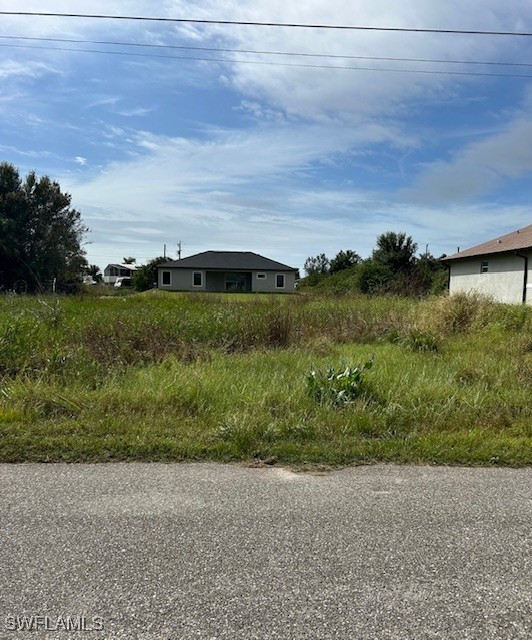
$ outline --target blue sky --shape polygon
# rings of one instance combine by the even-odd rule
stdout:
[[[323,252],[332,258],[340,249],[353,249],[364,257],[372,253],[377,235],[389,230],[406,232],[438,257],[532,223],[532,67],[454,64],[450,60],[532,63],[532,38],[323,30],[0,16],[0,159],[58,180],[90,229],[85,247],[88,260],[102,267],[132,255],[141,263],[161,254],[166,243],[168,256],[175,257],[177,242],[182,241],[183,256],[210,249],[254,251],[299,268],[308,256]],[[308,0],[303,4],[276,0],[168,0],[155,3],[141,0],[26,0],[23,11],[92,13],[185,18],[499,31],[532,31],[532,9],[529,0],[365,0]],[[356,56],[437,59],[446,63],[423,63],[337,58],[308,58],[194,50],[16,40],[12,36],[213,48]],[[531,75],[530,78],[394,72],[390,69]],[[1,11],[21,11],[19,0],[0,0]],[[185,56],[218,60],[183,60]],[[327,65],[327,69],[292,65]]]

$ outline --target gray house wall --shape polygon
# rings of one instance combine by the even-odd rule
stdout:
[[[205,272],[203,272],[202,287],[193,287],[193,274],[197,270],[177,269],[158,269],[158,287],[162,289],[178,291],[186,291],[205,290]],[[170,271],[170,285],[163,285],[163,271]]]
[[[501,302],[518,304],[523,302],[524,273],[525,259],[512,253],[480,256],[450,262],[450,294],[461,292],[469,293],[476,292],[492,296],[496,300]],[[528,255],[528,265],[526,299],[526,303],[532,305],[532,251],[522,255]],[[482,263],[487,263],[487,271],[482,272]]]
[[[295,290],[295,272],[273,271],[254,271],[252,274],[252,291],[260,293],[269,293],[284,292],[293,293]],[[285,284],[284,289],[280,289],[276,288],[276,274],[284,274],[285,278]],[[266,279],[260,279],[256,276],[259,274],[266,274]]]
[[[196,269],[170,268],[166,269],[160,268],[158,272],[158,285],[160,289],[172,291],[225,291],[225,273],[245,273],[250,275],[251,291],[259,293],[293,293],[295,289],[295,271],[239,271],[235,270],[229,271],[208,271]],[[202,272],[202,287],[193,286],[193,274],[197,272]],[[282,274],[285,278],[285,287],[281,288],[276,288],[276,274]],[[163,271],[170,271],[170,285],[163,285]],[[266,278],[258,278],[256,274],[265,274]]]

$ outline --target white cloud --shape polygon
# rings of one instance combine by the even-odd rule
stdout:
[[[423,246],[428,243],[435,254],[452,252],[456,245],[474,244],[478,239],[478,219],[482,216],[484,228],[496,227],[501,215],[501,209],[451,207],[439,208],[394,203],[391,194],[352,187],[340,189],[310,183],[303,175],[319,155],[353,144],[353,139],[338,140],[333,131],[315,125],[286,140],[286,134],[266,128],[246,134],[220,130],[207,141],[165,138],[144,133],[137,138],[137,145],[149,152],[136,160],[112,165],[104,173],[92,176],[68,176],[60,181],[75,197],[75,206],[83,212],[84,218],[93,231],[92,238],[100,251],[106,248],[109,260],[116,259],[123,253],[149,257],[160,254],[162,244],[183,240],[187,253],[209,249],[253,250],[301,267],[307,256],[324,251],[332,256],[342,248],[351,248],[363,255],[369,255],[378,234],[388,230],[404,230]],[[505,222],[520,227],[524,209],[507,207]]]
[[[391,129],[375,126],[347,131],[333,127],[310,125],[293,129],[288,125],[283,127],[265,126],[248,132],[214,129],[206,131],[206,140],[157,136],[145,131],[136,134],[135,145],[141,156],[128,162],[120,162],[109,165],[104,173],[94,176],[89,184],[80,183],[69,187],[72,191],[91,198],[119,200],[126,209],[137,209],[140,203],[148,208],[150,202],[181,202],[185,196],[189,199],[233,185],[243,188],[247,185],[258,192],[266,185],[273,190],[290,181],[289,175],[294,172],[304,175],[313,163],[333,154],[347,153],[355,144],[370,145],[385,142],[407,145],[410,141]],[[114,132],[115,139],[120,132]]]
[[[229,75],[230,83],[252,101],[264,101],[293,115],[325,121],[332,118],[350,122],[362,116],[380,116],[400,111],[403,100],[430,96],[442,98],[452,94],[458,80],[452,77],[379,72],[248,65],[234,62]],[[371,3],[351,0],[336,0],[333,5],[322,0],[309,0],[304,3],[287,3],[283,0],[253,1],[216,0],[199,5],[186,0],[174,0],[175,14],[210,18],[316,24],[331,24],[403,27],[462,28],[493,30],[512,30],[518,25],[515,16],[526,15],[528,3],[524,0],[510,0],[502,8],[498,0],[484,0],[482,7],[482,20],[479,25],[478,1],[474,0],[453,0],[442,2],[431,0],[404,0],[392,3],[387,0],[375,0]],[[351,31],[218,26],[202,29],[204,40],[210,37],[235,48],[274,51],[310,52],[337,55],[361,55],[383,57],[454,59],[479,59],[479,36],[462,36],[393,33],[372,31]],[[455,69],[452,65],[427,65],[368,60],[340,60],[317,58],[277,58],[276,61],[292,64],[319,64],[384,69],[394,68]],[[482,58],[504,58],[517,49],[513,39],[484,38],[481,44]],[[273,60],[244,54],[232,54],[232,59]]]
[[[141,259],[160,254],[163,242],[183,241],[188,253],[209,248],[248,249],[301,266],[307,255],[349,248],[368,255],[378,234],[390,229],[407,231],[421,244],[430,243],[436,253],[478,242],[479,228],[497,235],[497,223],[520,226],[530,215],[521,207],[482,205],[459,206],[452,203],[491,191],[495,184],[525,176],[532,169],[530,109],[518,112],[493,106],[493,120],[476,122],[473,143],[470,121],[444,135],[427,115],[428,109],[445,105],[447,120],[476,101],[485,111],[491,107],[486,86],[476,78],[244,64],[236,60],[273,60],[245,54],[227,54],[227,63],[157,61],[147,58],[113,64],[114,75],[107,74],[110,58],[71,53],[5,49],[9,56],[0,58],[1,103],[5,131],[15,129],[19,138],[32,120],[32,137],[41,134],[43,151],[63,160],[63,176],[56,174],[93,230],[89,254],[98,262],[132,254]],[[521,39],[377,32],[165,24],[64,19],[2,17],[0,34],[149,42],[227,48],[413,58],[523,60],[527,45]],[[82,12],[336,24],[507,30],[525,30],[522,17],[529,15],[529,0],[483,0],[481,12],[477,0],[344,0],[289,3],[284,0],[169,0],[154,4],[145,0],[78,0],[75,11]],[[383,68],[413,66],[389,61],[274,57],[276,61]],[[381,166],[369,155],[376,151],[398,163],[407,187],[397,197],[395,184],[388,186],[386,157]],[[47,0],[45,11],[72,12],[72,0]],[[375,169],[373,187],[362,187],[357,170]],[[186,92],[193,85],[207,102],[197,109]],[[34,143],[9,140],[2,149],[9,153]],[[0,9],[20,11],[20,0],[0,0]],[[177,103],[187,115],[189,125],[183,127],[172,111]],[[42,0],[27,0],[24,11],[43,11]],[[143,116],[143,131],[133,129],[134,117]],[[425,69],[457,69],[451,65],[430,65]],[[85,170],[71,173],[72,159]],[[210,117],[228,128],[207,125]],[[418,178],[412,178],[412,163],[424,161],[415,167]],[[51,73],[57,84],[47,93]],[[225,89],[220,105],[216,88]],[[216,108],[222,117],[211,116]]]
[[[525,47],[518,39],[364,31],[293,29],[240,26],[175,25],[146,22],[4,17],[0,32],[39,35],[112,39],[131,39],[140,42],[176,43],[272,51],[310,52],[336,55],[452,59],[505,59]],[[401,112],[405,100],[434,98],[444,99],[454,95],[458,80],[452,77],[334,69],[264,66],[234,62],[236,60],[285,62],[289,64],[320,64],[382,69],[412,67],[412,63],[396,63],[390,61],[268,57],[240,53],[226,55],[228,63],[220,77],[225,79],[252,104],[261,106],[254,110],[259,117],[281,111],[291,115],[325,122],[330,121],[357,122],[360,117],[368,118]],[[335,0],[333,5],[323,0],[308,0],[304,3],[288,3],[284,0],[210,0],[199,3],[188,0],[169,0],[158,4],[156,13],[148,0],[106,2],[97,0],[76,2],[76,11],[90,13],[163,16],[325,24],[347,24],[406,27],[465,28],[508,30],[523,28],[521,16],[528,15],[529,0],[508,0],[502,7],[499,0],[483,0],[480,22],[477,0],[404,0],[392,3],[387,0],[375,0],[371,3],[354,0]],[[50,0],[45,11],[72,12],[71,2],[64,0]],[[175,65],[171,73],[161,74],[160,82],[170,81],[175,73],[186,74],[199,66]],[[5,9],[19,10],[19,0],[3,0],[0,6]],[[25,3],[25,10],[42,11],[42,3],[35,0]],[[417,65],[424,69],[457,69],[451,65]],[[69,53],[61,57],[64,65],[70,65],[77,55]],[[202,69],[211,73],[217,68],[203,62]],[[197,82],[197,74],[189,73],[189,82]],[[55,61],[58,54],[40,52],[42,56],[51,55]],[[155,66],[151,60],[152,75],[156,76]],[[202,56],[224,56],[203,52]],[[476,81],[464,78],[459,83]]]
[[[437,203],[456,202],[464,201],[496,190],[506,179],[517,179],[532,172],[532,115],[524,115],[515,119],[497,133],[489,135],[482,140],[474,142],[455,152],[452,159],[448,161],[439,160],[428,164],[424,169],[412,188],[403,190],[402,195],[411,200]]]

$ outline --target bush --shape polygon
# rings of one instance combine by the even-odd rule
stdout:
[[[153,259],[145,265],[140,266],[133,274],[133,286],[136,291],[145,291],[151,289],[158,280],[158,265],[168,262],[167,258],[161,256]]]
[[[374,260],[370,259],[363,261],[359,266],[359,288],[362,293],[373,295],[382,293],[393,277],[393,273],[388,266]]]
[[[316,283],[316,289],[325,292],[336,294],[342,294],[355,293],[359,291],[359,284],[358,265],[354,265],[329,276]]]

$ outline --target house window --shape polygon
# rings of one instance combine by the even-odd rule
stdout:
[[[171,272],[169,271],[162,271],[162,285],[165,286],[170,286],[171,284]]]
[[[283,274],[276,274],[276,288],[279,289],[284,289],[285,287],[285,275]]]
[[[488,268],[488,261],[482,261],[481,264],[481,268],[480,272],[483,273],[487,273],[489,269]]]
[[[202,287],[203,285],[203,273],[201,272],[193,272],[193,286],[196,287]]]
[[[225,291],[234,292],[244,292],[248,290],[247,282],[247,278],[245,273],[225,273]]]
[[[257,273],[256,276],[257,279],[266,279],[266,273]]]

